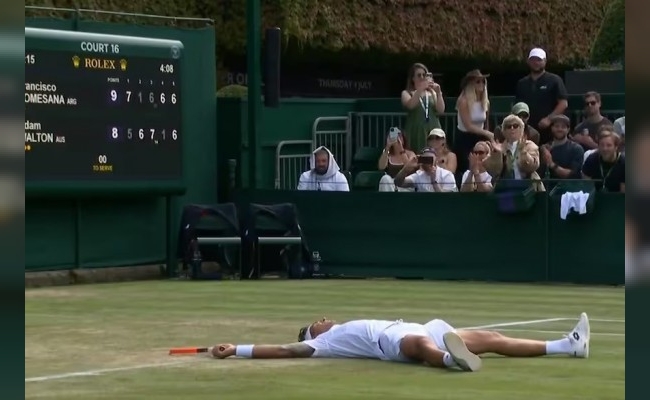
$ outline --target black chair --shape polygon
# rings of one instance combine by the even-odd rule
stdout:
[[[242,246],[242,237],[237,210],[235,203],[223,203],[225,204],[207,205],[192,204],[184,207],[181,221],[178,250],[183,261],[183,270],[189,273],[192,279],[221,279],[224,273],[241,274]],[[219,267],[217,271],[209,271],[204,268],[205,263],[212,261],[218,263]]]
[[[254,204],[248,204],[242,224],[244,228],[244,242],[246,258],[242,279],[258,279],[264,274],[276,274],[281,277],[294,278],[304,278],[311,277],[313,273],[311,257],[299,223],[297,208],[293,203],[283,203],[270,205]]]

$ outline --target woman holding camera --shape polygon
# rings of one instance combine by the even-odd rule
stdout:
[[[395,186],[393,179],[403,167],[415,154],[406,148],[404,137],[403,133],[398,128],[394,127],[390,129],[386,139],[386,145],[378,161],[378,170],[386,172],[379,182],[379,192],[404,191],[411,191],[408,189],[403,189]]]
[[[435,128],[441,128],[439,117],[445,110],[445,104],[441,90],[440,85],[434,82],[432,75],[424,65],[420,63],[416,63],[410,67],[406,87],[401,94],[401,101],[403,106],[407,113],[404,131],[407,140],[411,148],[417,151],[425,147],[426,139],[430,131]]]

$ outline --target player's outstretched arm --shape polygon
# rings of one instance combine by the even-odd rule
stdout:
[[[214,357],[222,359],[233,356],[245,358],[266,359],[295,358],[307,358],[312,356],[314,352],[313,348],[306,344],[301,342],[282,345],[244,345],[222,344],[213,347],[211,352]]]

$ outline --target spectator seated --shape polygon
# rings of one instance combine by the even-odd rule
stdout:
[[[349,191],[348,178],[341,172],[339,167],[330,150],[326,146],[321,146],[312,152],[310,159],[310,170],[303,173],[300,177],[297,190],[327,191]]]

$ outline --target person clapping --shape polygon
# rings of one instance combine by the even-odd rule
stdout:
[[[469,169],[464,172],[461,182],[461,192],[490,192],[493,190],[492,177],[487,171],[483,163],[490,155],[491,148],[489,142],[481,141],[475,144],[473,151],[469,154]]]

